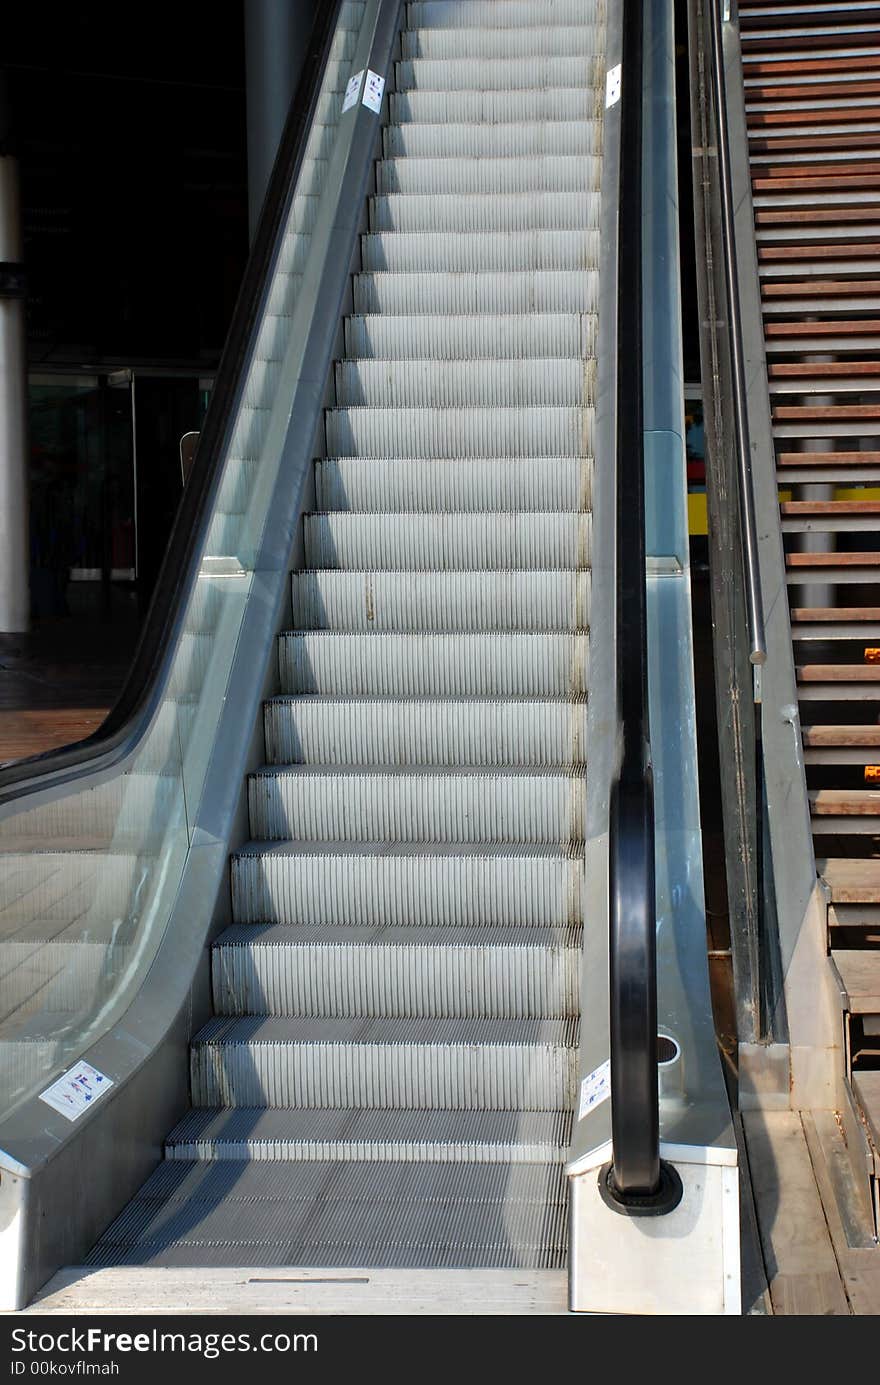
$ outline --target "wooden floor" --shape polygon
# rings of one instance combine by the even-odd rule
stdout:
[[[844,1203],[843,1211],[835,1193],[828,1156],[836,1141],[842,1143],[833,1112],[804,1113],[790,1112],[748,1112],[742,1117],[764,1270],[769,1292],[769,1306],[755,1306],[752,1311],[768,1311],[776,1315],[880,1315],[880,1248],[870,1243],[870,1228]]]
[[[73,606],[71,616],[39,623],[29,634],[0,636],[0,765],[85,739],[100,726],[118,696],[131,661],[139,630],[137,611],[117,592],[109,610],[92,610],[86,599]]]

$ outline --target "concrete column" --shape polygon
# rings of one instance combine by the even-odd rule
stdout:
[[[316,0],[245,0],[245,38],[249,227],[251,241],[254,234],[283,128],[298,81],[315,12]]]
[[[27,631],[29,622],[28,452],[27,447],[27,367],[23,286],[21,223],[17,162],[11,151],[9,108],[4,74],[0,73],[0,634]]]

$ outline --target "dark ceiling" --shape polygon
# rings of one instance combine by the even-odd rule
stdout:
[[[13,136],[20,159],[25,249],[29,291],[28,324],[31,367],[65,364],[94,367],[148,362],[213,367],[219,357],[244,265],[247,248],[243,16],[242,0],[193,5],[154,0],[146,5],[13,5],[4,17],[4,61],[8,72]]]

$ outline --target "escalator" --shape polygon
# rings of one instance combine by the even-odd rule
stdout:
[[[397,70],[340,357],[334,367],[334,405],[323,414],[327,456],[316,463],[315,510],[304,517],[303,568],[293,574],[292,627],[278,637],[279,694],[264,705],[267,764],[248,779],[250,841],[232,859],[232,923],[212,945],[213,1019],[194,1036],[190,1061],[194,1109],[169,1136],[164,1162],[90,1254],[89,1263],[563,1267],[566,1238],[564,1157],[574,1103],[583,854],[583,786],[589,645],[591,427],[595,368],[597,239],[603,23],[563,7],[538,28],[535,6],[513,4],[510,27],[485,28],[485,5],[447,5],[411,5]],[[519,83],[536,81],[523,55],[537,55],[541,86],[525,111]]]
[[[631,230],[642,222],[640,156],[627,173],[621,152],[621,106],[634,128],[642,98],[641,5],[557,0],[379,0],[324,5],[286,130],[246,282],[184,503],[181,592],[141,660],[158,662],[163,677],[119,713],[90,762],[60,757],[0,783],[4,853],[1,967],[14,982],[0,1040],[9,1054],[11,1112],[0,1147],[15,1154],[25,1205],[16,1283],[4,1292],[21,1303],[61,1264],[113,1267],[289,1266],[550,1271],[561,1311],[570,1272],[570,1227],[582,1238],[568,1188],[589,1189],[592,1289],[572,1291],[572,1306],[625,1305],[630,1288],[623,1262],[610,1300],[603,1237],[631,1256],[645,1245],[625,1229],[644,1211],[668,1215],[673,1248],[708,1249],[691,1257],[707,1306],[696,1311],[737,1311],[736,1161],[708,1007],[690,644],[671,95],[671,6],[654,8],[644,67],[646,91],[656,82],[658,156],[649,190],[654,323],[644,352],[653,386],[644,421],[652,518],[646,526],[642,479],[619,504],[615,477],[640,475],[641,402],[618,397],[620,374],[641,394],[641,291],[632,268],[619,263],[617,181],[628,183],[619,223]],[[609,789],[629,762],[651,790],[646,708],[619,723],[615,574],[627,552],[630,587],[648,584],[632,640],[646,695],[651,641],[651,717],[678,738],[657,753],[657,916],[654,914],[653,809],[638,824],[652,865],[637,902],[609,941]],[[631,1131],[650,1145],[655,1182],[622,1174]],[[651,1268],[633,1311],[655,1310],[670,1286]],[[89,1089],[87,1119],[63,1117],[66,1080]],[[45,1075],[67,1068],[47,1127]],[[615,1061],[618,1134],[604,1132]],[[82,1205],[58,1211],[71,1180],[82,1180]],[[647,1073],[647,1093],[620,1085],[621,1072]],[[615,438],[631,448],[629,473],[615,455]],[[185,548],[185,525],[204,534],[203,546]],[[675,1292],[692,1292],[685,1266]]]

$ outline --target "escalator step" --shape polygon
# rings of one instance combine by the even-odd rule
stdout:
[[[446,698],[430,700],[373,698],[350,699],[302,697],[277,697],[265,703],[266,755],[272,763],[475,765],[582,765],[586,759],[586,700],[577,703],[566,699],[516,700]]]

